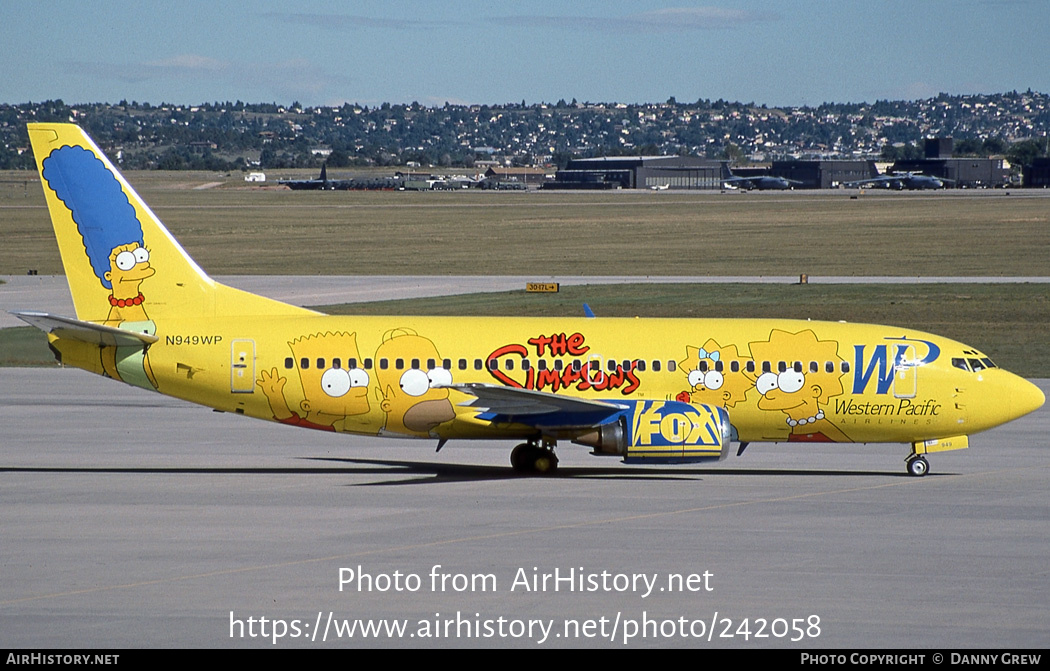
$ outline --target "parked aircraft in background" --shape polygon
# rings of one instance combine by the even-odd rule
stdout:
[[[315,179],[295,180],[278,180],[279,185],[287,186],[293,190],[335,190],[343,187],[342,183],[335,181],[330,181],[327,177],[326,165],[322,164],[321,171],[319,177]]]
[[[723,163],[721,180],[723,185],[735,188],[766,190],[789,190],[802,183],[802,182],[781,177],[767,175],[763,176],[746,177],[734,175],[727,163]]]
[[[874,186],[901,190],[906,189],[911,190],[940,189],[945,188],[946,183],[953,184],[954,180],[926,175],[921,173],[903,172],[901,173],[891,173],[877,177],[849,182],[842,184],[848,188],[858,188],[866,186]]]
[[[29,133],[76,310],[76,318],[24,311],[17,316],[47,332],[50,347],[61,363],[224,411],[317,430],[435,440],[439,450],[451,439],[513,440],[520,443],[510,454],[511,465],[519,471],[552,472],[557,466],[557,441],[571,442],[630,463],[683,463],[726,459],[735,440],[738,456],[750,442],[904,443],[910,446],[906,470],[921,477],[929,470],[925,454],[968,447],[968,437],[1040,408],[1045,396],[1036,386],[996,366],[986,355],[962,343],[902,327],[774,319],[670,319],[330,316],[224,286],[201,270],[87,135],[73,124],[29,124]],[[140,414],[132,423],[136,440],[148,444],[151,430]]]

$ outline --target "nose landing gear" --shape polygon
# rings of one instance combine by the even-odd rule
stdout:
[[[924,477],[929,471],[929,463],[922,455],[912,454],[906,460],[906,467],[909,474],[918,477]]]

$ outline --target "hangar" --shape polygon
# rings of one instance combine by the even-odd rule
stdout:
[[[787,161],[773,161],[769,173],[774,176],[799,182],[797,188],[810,189],[818,189],[835,188],[845,182],[857,181],[879,176],[874,160],[789,160]]]
[[[544,185],[544,189],[612,189],[616,188],[721,189],[721,162],[692,156],[624,156],[578,159],[571,160],[565,168],[557,172],[555,180]]]
[[[891,172],[906,172],[919,173],[952,181],[955,188],[1001,187],[1006,184],[1009,172],[1002,158],[964,157],[953,157],[953,138],[927,138],[925,144],[925,158],[913,160],[898,160],[891,168]]]

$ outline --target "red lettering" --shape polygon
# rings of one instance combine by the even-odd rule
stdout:
[[[637,376],[633,364],[631,369],[626,372],[626,376],[630,383],[620,392],[624,395],[630,394],[636,390],[640,384],[640,382]]]
[[[519,344],[508,344],[492,352],[486,360],[486,367],[490,375],[502,384],[518,388],[541,390],[548,389],[551,393],[574,387],[579,392],[590,390],[601,391],[620,388],[623,395],[631,394],[641,385],[633,361],[626,369],[618,364],[613,372],[607,373],[602,371],[598,360],[581,362],[581,369],[576,369],[571,361],[565,361],[566,367],[560,371],[554,368],[541,370],[536,366],[525,369],[524,384],[513,379],[502,369],[506,367],[492,364],[504,357],[516,356],[523,360],[529,355],[529,347]],[[563,333],[537,336],[529,339],[527,343],[534,348],[538,357],[543,357],[549,349],[551,357],[584,356],[591,349],[585,343],[585,337],[578,332],[567,336]]]
[[[503,384],[514,387],[522,388],[522,385],[511,378],[503,371],[493,367],[490,362],[498,359],[503,356],[516,354],[523,359],[527,354],[527,350],[524,346],[516,344],[510,344],[502,347],[490,354],[486,361],[486,368],[491,375]]]
[[[537,356],[543,357],[545,355],[546,347],[551,344],[551,337],[547,336],[538,336],[529,339],[527,342],[535,347],[537,352]]]
[[[552,392],[557,392],[561,384],[561,379],[558,371],[548,369],[539,371],[536,381],[536,390],[542,390],[545,386],[550,385]]]
[[[574,333],[568,337],[567,346],[568,353],[573,356],[582,356],[589,350],[589,346],[584,346],[585,337],[579,333]]]

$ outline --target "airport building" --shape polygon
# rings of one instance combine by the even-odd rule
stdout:
[[[1023,166],[1023,186],[1033,188],[1050,188],[1050,157],[1036,157],[1030,165]]]
[[[925,158],[916,160],[903,160],[895,162],[891,168],[891,172],[906,172],[919,173],[952,181],[947,186],[957,188],[993,188],[1005,186],[1009,173],[1002,158],[952,157],[953,147],[953,138],[927,138],[925,145]]]
[[[817,189],[836,188],[846,182],[858,181],[879,176],[874,160],[789,160],[787,161],[773,161],[769,174],[773,176],[785,178],[800,183],[794,188],[805,189]]]
[[[692,156],[623,156],[571,160],[565,168],[557,172],[555,180],[544,185],[544,189],[675,189],[721,189],[721,162]]]

